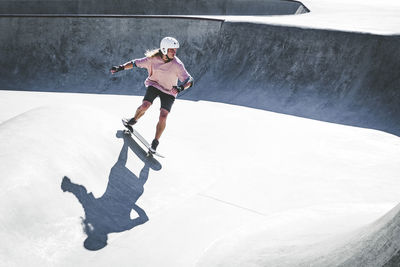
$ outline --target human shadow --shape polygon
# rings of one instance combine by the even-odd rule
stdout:
[[[151,157],[146,157],[147,153],[130,137],[123,134],[121,130],[115,135],[119,138],[123,138],[124,142],[117,161],[110,171],[108,183],[105,193],[100,198],[95,198],[93,194],[88,192],[85,186],[74,183],[65,175],[62,180],[61,189],[65,192],[71,192],[83,206],[85,215],[82,219],[82,224],[87,237],[84,243],[84,247],[89,250],[98,250],[104,248],[107,244],[108,234],[126,231],[131,229],[148,221],[149,219],[145,211],[136,204],[137,200],[140,198],[144,191],[144,186],[148,179],[150,168],[157,171],[161,169],[161,164],[155,159]],[[128,149],[129,147],[144,164],[144,166],[141,170],[138,177],[126,167],[128,155]],[[137,217],[131,220],[131,211],[133,210],[137,213]]]

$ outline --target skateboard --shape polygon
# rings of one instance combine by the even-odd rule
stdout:
[[[166,158],[165,157],[156,151],[155,153],[151,152],[150,148],[151,146],[147,141],[139,132],[129,125],[129,128],[126,124],[124,120],[122,120],[123,124],[123,125],[127,128],[123,130],[124,134],[131,136],[133,135],[148,149],[148,153],[147,156],[150,156],[155,155],[162,158]]]

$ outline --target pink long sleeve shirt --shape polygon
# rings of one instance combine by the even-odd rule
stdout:
[[[182,83],[191,77],[185,68],[183,63],[175,55],[174,59],[167,63],[164,62],[161,57],[155,56],[157,57],[147,57],[139,59],[135,59],[134,62],[137,67],[144,68],[148,69],[148,76],[144,83],[146,87],[152,86],[165,93],[175,97],[178,95],[172,92],[173,86],[177,86],[178,78]]]

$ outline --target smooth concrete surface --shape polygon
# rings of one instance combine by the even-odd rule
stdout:
[[[399,100],[399,37],[397,27],[399,5],[392,1],[375,2],[354,0],[336,6],[334,1],[305,1],[311,12],[296,16],[258,17],[198,17],[76,16],[0,16],[0,62],[0,136],[0,212],[0,238],[0,262],[6,266],[352,266],[395,266],[399,265],[398,210],[400,185]],[[141,70],[126,71],[110,76],[109,67],[143,55],[145,50],[156,47],[165,35],[176,36],[182,42],[178,54],[197,83],[177,99],[158,149],[167,159],[148,159],[140,145],[121,133],[120,118],[131,115],[141,101],[146,73]],[[139,131],[150,141],[158,118],[158,101],[137,125]]]
[[[231,16],[227,18],[231,21],[250,21],[254,23],[264,23],[276,25],[281,25],[297,27],[330,30],[334,30],[369,33],[384,35],[400,35],[400,17],[396,15],[399,13],[398,0],[386,0],[382,1],[370,0],[354,0],[350,1],[342,0],[338,0],[334,1],[328,0],[315,1],[311,0],[306,0],[301,2],[312,12],[298,16],[258,16],[254,17],[244,16]]]
[[[335,266],[350,257],[351,266],[378,266],[380,262],[394,258],[399,248],[396,235],[396,210],[386,215],[399,202],[400,141],[397,136],[378,131],[316,121],[250,108],[214,102],[177,100],[158,149],[168,158],[146,159],[144,149],[133,140],[122,136],[120,118],[132,113],[142,98],[134,96],[100,95],[89,94],[0,91],[1,111],[0,137],[1,211],[1,238],[6,241],[0,247],[0,259],[8,266],[126,266],[302,266],[298,263],[323,262],[323,266]],[[158,101],[137,125],[139,131],[149,139],[153,136],[158,114]],[[353,253],[348,254],[347,244],[355,244]],[[375,245],[366,240],[379,240]],[[364,228],[366,232],[362,235],[357,234]]]

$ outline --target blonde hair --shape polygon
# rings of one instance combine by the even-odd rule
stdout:
[[[162,57],[162,54],[160,49],[158,47],[157,49],[149,50],[146,51],[145,54],[146,57],[151,58],[158,56]]]

